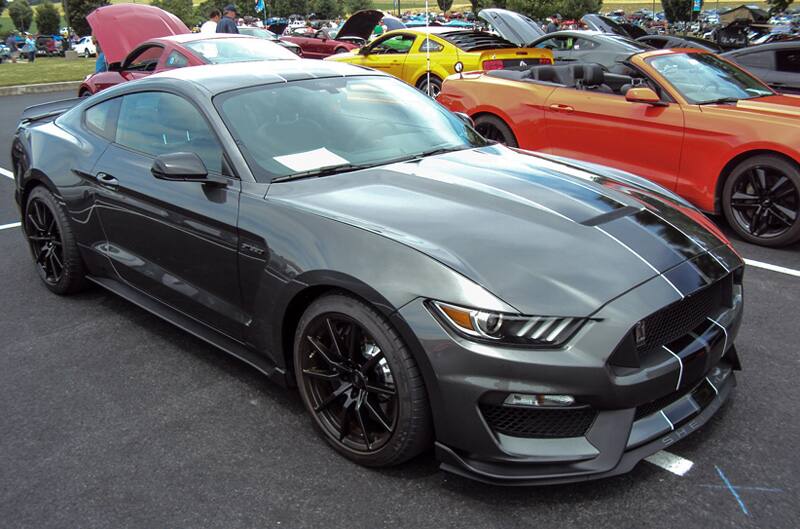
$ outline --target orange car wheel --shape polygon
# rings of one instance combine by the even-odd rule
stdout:
[[[758,155],[745,160],[735,167],[727,179],[723,188],[723,210],[727,220],[736,233],[746,241],[765,246],[776,247],[788,245],[800,239],[800,171],[795,163],[776,155]]]
[[[513,132],[503,120],[493,115],[484,114],[480,115],[475,118],[475,130],[485,138],[504,144],[510,147],[519,147]]]

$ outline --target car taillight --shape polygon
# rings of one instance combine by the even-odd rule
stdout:
[[[539,64],[542,65],[550,64],[554,64],[554,62],[552,58],[540,58],[539,60]]]
[[[484,71],[498,70],[503,69],[503,62],[500,60],[491,60],[487,61],[483,61],[482,66]]]

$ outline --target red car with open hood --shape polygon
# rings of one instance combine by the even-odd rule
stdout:
[[[79,88],[79,96],[87,96],[114,85],[148,76],[154,73],[170,69],[207,64],[270,60],[298,60],[297,55],[278,45],[259,38],[242,35],[222,34],[193,34],[185,24],[175,16],[161,9],[147,5],[127,4],[118,4],[100,7],[88,15],[87,19],[98,42],[108,64],[108,71],[100,72],[88,76]]]

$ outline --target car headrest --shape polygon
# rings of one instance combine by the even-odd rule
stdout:
[[[573,64],[569,66],[570,72],[573,80],[578,80],[583,79],[584,75],[584,64]]]
[[[548,65],[541,65],[532,70],[533,74],[533,78],[540,81],[553,82],[559,83],[560,81],[556,67]]]
[[[596,64],[585,64],[583,67],[583,85],[588,86],[596,86],[604,83],[604,72],[601,66]]]

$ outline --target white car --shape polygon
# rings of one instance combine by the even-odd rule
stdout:
[[[97,52],[95,44],[92,41],[92,36],[87,36],[82,38],[71,48],[75,51],[80,55],[87,57],[96,56]]]

